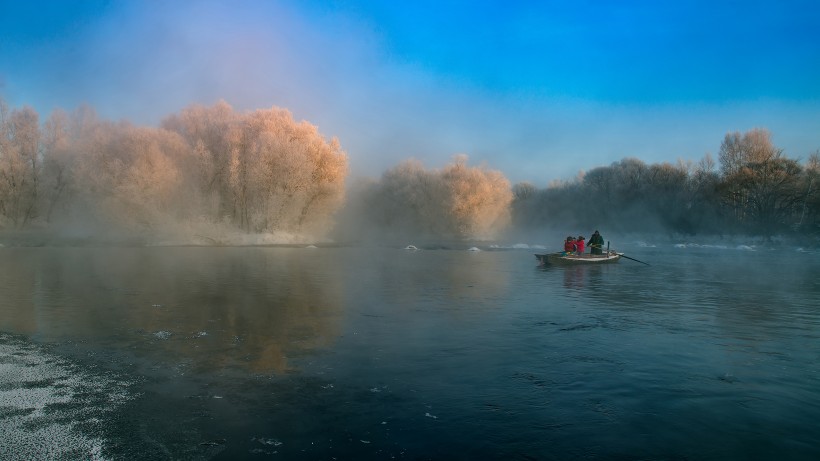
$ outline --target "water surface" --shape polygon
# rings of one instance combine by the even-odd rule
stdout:
[[[0,416],[0,429],[14,435],[0,440],[0,459],[15,453],[55,459],[733,459],[820,459],[820,254],[789,249],[632,244],[622,248],[651,267],[627,260],[608,266],[539,268],[530,250],[489,248],[406,251],[399,248],[159,248],[0,248]]]

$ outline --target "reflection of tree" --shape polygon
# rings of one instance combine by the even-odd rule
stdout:
[[[218,249],[190,248],[114,249],[66,248],[39,250],[43,253],[26,277],[37,281],[16,280],[13,290],[16,298],[31,299],[31,303],[15,303],[7,307],[10,315],[4,315],[4,323],[14,319],[37,318],[37,324],[32,326],[6,323],[0,328],[18,331],[34,331],[48,337],[78,336],[93,341],[124,343],[137,342],[136,348],[155,347],[165,356],[205,368],[227,366],[246,367],[258,372],[281,371],[288,367],[287,357],[328,344],[337,334],[337,321],[341,306],[340,288],[337,279],[323,276],[317,255],[302,249]],[[11,262],[3,259],[0,274],[11,271]],[[167,340],[155,337],[154,332],[170,332]]]
[[[33,255],[31,249],[3,248],[0,252],[0,331],[12,331],[17,333],[30,334],[36,332],[38,325],[37,312],[35,308],[33,296],[38,279],[36,272],[39,259],[37,254]]]

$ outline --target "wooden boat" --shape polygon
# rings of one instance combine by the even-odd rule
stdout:
[[[559,252],[546,254],[535,254],[536,259],[538,259],[540,265],[588,265],[608,263],[614,263],[618,261],[623,254],[614,251],[610,251],[601,255],[585,254],[576,254],[563,252]]]

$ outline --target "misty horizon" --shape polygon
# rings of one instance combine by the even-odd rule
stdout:
[[[296,121],[288,110],[275,107],[239,113],[224,101],[209,107],[195,104],[165,117],[159,128],[134,126],[125,120],[115,123],[99,119],[92,107],[83,106],[70,114],[58,109],[42,122],[32,107],[9,108],[0,100],[0,227],[8,230],[43,229],[79,235],[100,233],[199,244],[222,244],[238,241],[233,234],[268,235],[261,240],[270,243],[316,242],[326,239],[348,241],[395,236],[462,241],[492,241],[538,229],[587,229],[603,227],[616,232],[699,234],[756,234],[768,237],[776,234],[802,232],[817,234],[820,217],[820,194],[815,184],[820,174],[820,154],[815,153],[802,163],[789,157],[772,142],[772,134],[764,129],[726,133],[716,159],[708,154],[696,163],[679,161],[648,164],[638,158],[625,158],[606,167],[594,168],[569,181],[554,181],[542,189],[529,182],[512,183],[493,165],[470,166],[468,155],[456,155],[442,168],[430,168],[410,157],[373,178],[350,180],[349,157],[342,140],[327,138],[310,121]]]

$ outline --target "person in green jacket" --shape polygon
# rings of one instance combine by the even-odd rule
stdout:
[[[588,241],[588,245],[590,249],[591,254],[596,255],[603,255],[603,248],[604,240],[597,229],[593,234]]]

